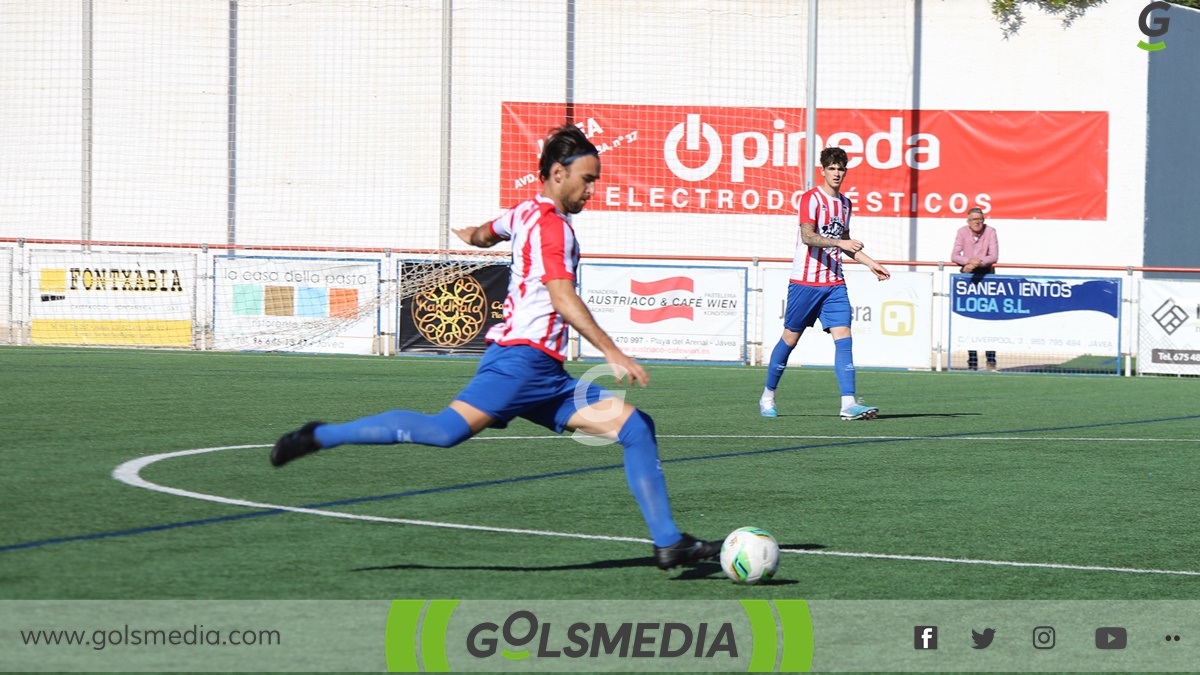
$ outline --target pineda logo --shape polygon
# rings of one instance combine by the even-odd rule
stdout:
[[[811,619],[805,600],[681,601],[507,601],[403,600],[393,602],[388,618],[386,645],[388,670],[392,672],[522,672],[535,671],[590,672],[626,670],[661,672],[804,672],[811,669],[813,644]]]

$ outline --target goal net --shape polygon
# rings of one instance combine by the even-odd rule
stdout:
[[[805,186],[806,145],[809,27],[807,4],[783,0],[703,3],[547,0],[500,4],[480,1],[346,2],[338,0],[48,0],[34,3],[0,3],[0,53],[6,64],[0,120],[0,244],[9,252],[10,340],[32,339],[32,322],[69,307],[70,301],[38,302],[42,270],[122,270],[179,270],[186,289],[137,297],[191,299],[189,345],[201,348],[303,348],[375,318],[378,336],[391,331],[392,304],[423,284],[408,284],[392,266],[402,251],[422,251],[436,273],[462,274],[495,258],[469,256],[450,228],[478,224],[537,191],[538,140],[564,120],[579,124],[602,150],[603,175],[593,198],[574,223],[585,254],[681,258],[791,258],[796,238],[796,203]],[[858,205],[853,232],[877,259],[909,259],[911,250],[909,200],[872,194],[871,164],[900,152],[919,90],[912,76],[914,10],[909,0],[820,4],[816,133],[820,145],[841,144],[853,155],[848,192]],[[161,300],[142,308],[126,299],[130,320],[184,321]],[[56,321],[97,321],[79,307]],[[70,330],[49,339],[39,323],[39,339],[76,341]],[[266,331],[252,332],[252,315]],[[185,342],[173,331],[170,346]]]

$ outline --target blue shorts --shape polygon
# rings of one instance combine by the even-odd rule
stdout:
[[[819,317],[825,332],[829,332],[830,328],[841,326],[850,327],[852,312],[845,284],[826,286],[809,286],[790,282],[784,320],[784,329],[798,333],[813,325]]]
[[[503,428],[514,418],[521,417],[559,433],[564,430],[568,421],[579,409],[613,396],[610,392],[591,382],[584,382],[569,375],[561,362],[536,348],[522,345],[504,346],[493,343],[487,348],[473,379],[455,398],[480,410],[495,420],[490,426],[494,428]]]

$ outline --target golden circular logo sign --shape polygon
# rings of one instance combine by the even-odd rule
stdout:
[[[486,294],[481,284],[470,274],[451,281],[424,289],[412,298],[411,313],[415,326],[422,336],[430,342],[441,347],[456,347],[469,342],[480,334],[485,322],[487,305]]]

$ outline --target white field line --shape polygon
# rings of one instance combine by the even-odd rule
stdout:
[[[115,468],[112,473],[114,479],[131,486],[177,496],[231,505],[361,521],[516,534],[648,544],[652,543],[650,539],[486,526],[352,514],[327,510],[287,506],[211,495],[156,484],[141,478],[140,471],[146,467],[163,460],[226,450],[249,449],[268,447],[263,445],[244,445],[204,448],[156,454],[128,461]],[[873,553],[791,549],[781,549],[782,553],[915,562],[927,562],[1080,571],[1188,576],[1200,576],[1200,572],[1186,571],[1005,561]],[[540,436],[535,438],[552,438],[558,436]]]
[[[304,514],[364,521],[495,532],[616,541],[651,543],[648,539],[603,536],[510,528],[504,528],[432,521],[392,518],[344,513],[320,509],[311,509],[229,498],[159,485],[141,478],[140,471],[145,467],[162,460],[225,450],[244,449],[266,447],[261,445],[249,445],[206,448],[152,455],[125,462],[113,470],[113,478],[128,485],[167,494],[230,505],[271,510],[279,510]]]

